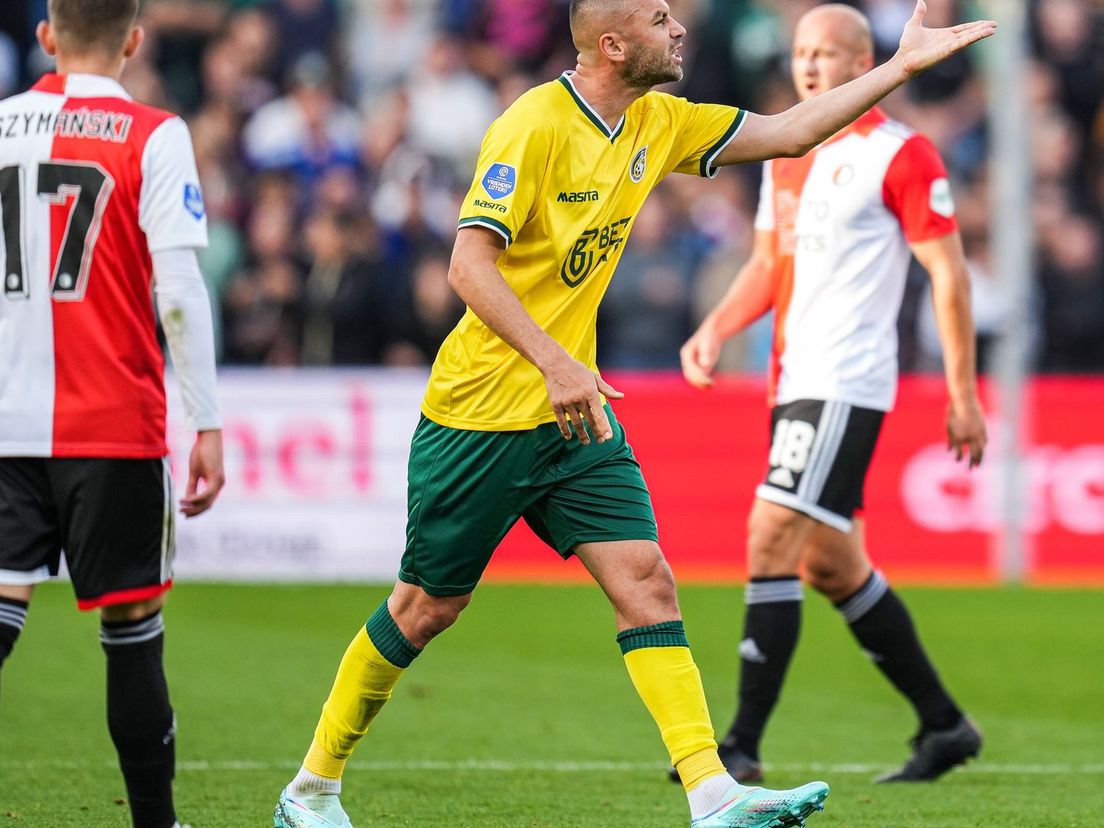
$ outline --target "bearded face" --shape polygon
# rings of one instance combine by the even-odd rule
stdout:
[[[661,45],[636,42],[628,44],[623,77],[628,85],[635,88],[649,88],[664,83],[680,81],[684,74],[683,68],[676,58],[676,51],[681,43],[672,46],[668,42]]]

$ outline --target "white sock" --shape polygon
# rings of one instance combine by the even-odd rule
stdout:
[[[699,784],[687,793],[692,819],[696,819],[710,813],[736,795],[743,787],[732,777],[725,772],[708,778]]]
[[[333,779],[317,775],[309,771],[305,767],[301,767],[295,778],[288,787],[289,793],[293,796],[306,796],[318,794],[341,794],[341,778]]]

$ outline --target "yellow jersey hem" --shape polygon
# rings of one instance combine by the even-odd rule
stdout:
[[[532,418],[521,420],[496,420],[491,422],[458,417],[447,415],[432,409],[424,400],[420,410],[428,419],[443,427],[463,430],[484,431],[516,431],[531,430],[548,423],[556,422],[555,416],[550,410],[546,417]]]

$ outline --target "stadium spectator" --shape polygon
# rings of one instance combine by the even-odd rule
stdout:
[[[331,70],[326,58],[315,51],[301,56],[291,69],[289,77],[290,93],[266,104],[256,111],[245,124],[242,137],[246,160],[257,171],[289,171],[301,186],[303,199],[310,199],[314,185],[323,174],[335,167],[357,167],[360,120],[355,111],[335,97]]]
[[[356,255],[353,246],[353,233],[365,234],[365,228],[357,225],[354,215],[323,207],[307,219],[304,236],[309,265],[303,287],[303,309],[301,359],[304,365],[358,365],[388,362],[387,349],[395,347],[402,337],[401,329],[408,312],[404,302],[395,302],[388,294],[386,282],[388,275],[382,261],[374,256]]]
[[[447,167],[443,171],[454,181],[463,180],[474,163],[483,133],[498,113],[494,91],[488,83],[470,70],[465,63],[460,43],[451,37],[438,36],[429,47],[423,62],[412,74],[407,84],[406,95],[409,102],[408,119],[408,133],[412,145],[432,160],[444,163]]]
[[[275,62],[278,67],[294,67],[308,56],[321,55],[329,65],[337,65],[339,57],[338,43],[337,39],[340,17],[337,0],[267,0],[259,8],[273,20],[275,31],[273,42],[275,49]]]
[[[410,364],[428,364],[432,362],[445,338],[458,322],[464,311],[464,306],[448,283],[449,250],[443,247],[431,247],[420,255],[416,261],[411,277],[411,286],[413,310],[405,338],[415,350],[410,359]],[[398,354],[393,350],[389,355],[388,364],[399,364]]]
[[[294,365],[299,362],[301,307],[301,266],[296,260],[296,191],[294,181],[284,176],[270,174],[258,180],[254,203],[247,225],[248,260],[245,268],[232,277],[224,292],[223,325],[227,360],[241,364]]]
[[[361,111],[367,114],[385,94],[406,84],[415,68],[421,64],[433,38],[433,32],[430,9],[426,3],[413,0],[352,0],[344,45],[348,66],[351,92]]]
[[[44,53],[56,57],[57,72],[44,75],[29,92],[0,102],[7,140],[0,142],[0,203],[5,231],[3,311],[5,380],[0,389],[0,664],[6,660],[21,633],[36,586],[57,576],[63,557],[80,610],[98,610],[106,670],[107,727],[116,752],[134,828],[180,828],[173,802],[176,722],[164,669],[164,596],[173,584],[174,511],[192,518],[211,507],[223,486],[223,457],[209,301],[194,251],[207,245],[205,211],[187,126],[171,113],[133,101],[118,83],[124,65],[142,43],[137,0],[53,0],[36,33]],[[179,380],[187,428],[197,435],[188,460],[188,484],[178,506],[173,500],[166,432],[164,368],[150,296],[156,303]],[[50,228],[65,227],[62,242]]]

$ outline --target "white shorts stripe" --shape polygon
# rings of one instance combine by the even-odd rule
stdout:
[[[821,412],[815,427],[815,436],[808,460],[796,492],[797,496],[804,498],[811,478],[820,460],[823,445],[834,411],[835,403],[827,401],[822,404]]]
[[[805,501],[791,493],[766,485],[759,485],[756,491],[756,497],[791,509],[806,515],[822,523],[845,533],[850,533],[852,526],[852,521],[816,505]]]
[[[173,509],[173,496],[169,456],[164,456],[163,461],[163,488],[164,492],[163,523],[161,543],[161,568],[160,577],[161,583],[165,583],[172,578],[175,554],[175,515]]]
[[[834,412],[825,441],[822,460],[815,469],[813,478],[809,482],[808,497],[811,502],[815,503],[820,500],[829,475],[836,461],[843,439],[850,416],[851,406],[845,403],[832,403]]]
[[[0,569],[0,584],[17,586],[38,584],[50,580],[51,576],[48,566],[44,565],[40,567],[26,572],[20,571]]]

